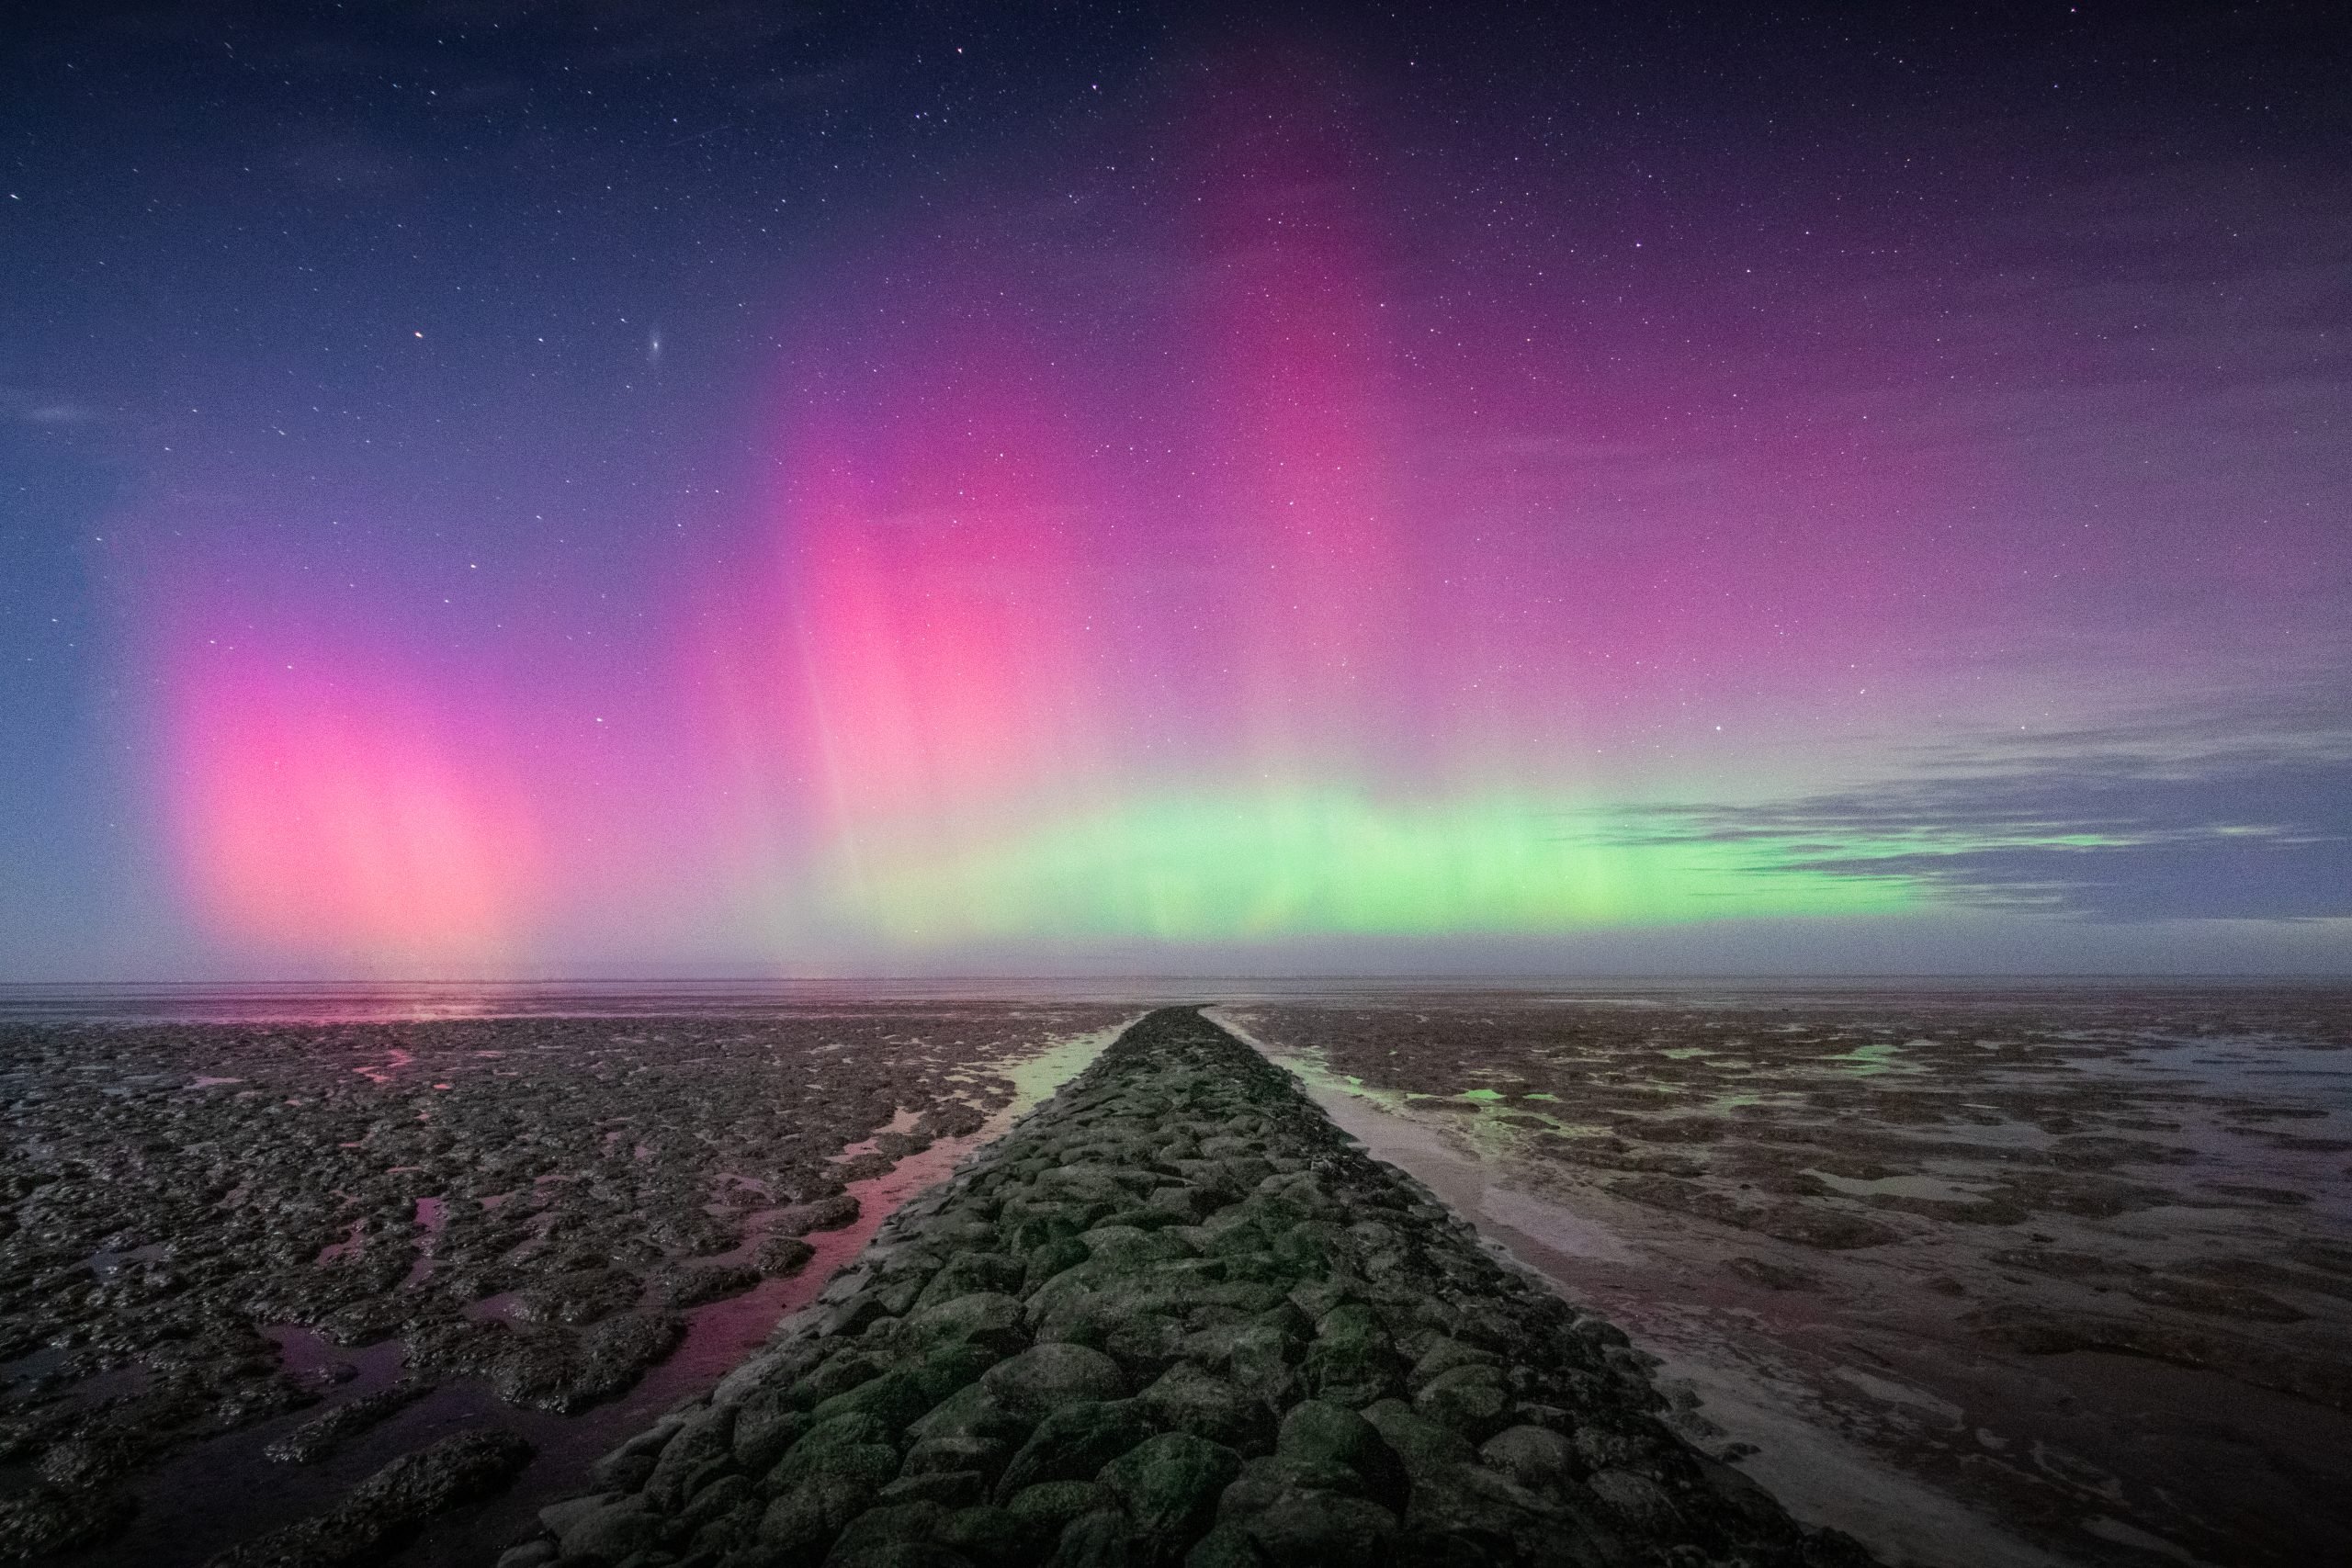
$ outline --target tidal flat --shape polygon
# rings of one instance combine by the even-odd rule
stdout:
[[[1682,1439],[1754,1477],[1806,1523],[1845,1529],[1890,1564],[2282,1564],[2335,1559],[2352,1518],[2352,992],[2310,987],[1339,990],[1303,984],[1203,986],[1217,1019],[1301,1077],[1334,1120],[1651,1358]],[[1062,997],[663,997],[237,996],[165,998],[177,1016],[126,1021],[120,995],[1,1026],[0,1558],[75,1567],[210,1562],[315,1523],[320,1562],[490,1562],[630,1441],[751,1359],[859,1255],[878,1224],[1081,1069],[1146,1004],[1108,985]]]
[[[1214,1012],[1307,1080],[1328,1110],[1375,1154],[1415,1174],[1575,1302],[1606,1315],[1663,1361],[1686,1434],[1744,1467],[1807,1521],[1846,1529],[1891,1562],[2282,1564],[2336,1560],[2352,1536],[2352,991],[2321,987],[2106,986],[1396,993],[1238,1004]]]
[[[617,1016],[380,1017],[415,1004],[355,1010],[341,1021],[68,1021],[0,1023],[0,1559],[90,1565],[194,1563],[357,1495],[351,1560],[484,1562],[549,1499],[577,1486],[595,1456],[679,1399],[709,1388],[863,1246],[881,1217],[1089,1060],[1138,1010],[1095,1003],[831,1001]]]

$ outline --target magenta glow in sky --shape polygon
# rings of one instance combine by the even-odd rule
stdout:
[[[1464,44],[1443,81],[1379,49],[1297,30],[1178,48],[1124,43],[957,148],[870,127],[827,169],[837,118],[778,122],[774,143],[629,147],[628,224],[571,231],[593,181],[513,141],[488,175],[441,174],[390,108],[368,134],[404,172],[379,195],[430,232],[403,254],[363,254],[349,195],[291,178],[288,241],[190,243],[201,333],[94,391],[11,395],[17,434],[60,466],[135,448],[140,474],[87,515],[115,827],[21,859],[54,880],[81,862],[139,889],[133,930],[177,972],[409,974],[914,966],[1883,967],[2327,964],[2345,952],[2345,568],[2342,354],[2324,268],[2344,236],[2311,205],[2332,178],[2290,147],[2148,167],[2122,138],[2015,193],[1964,125],[1926,107],[1903,155],[1834,120],[1788,132],[1742,93],[1654,130],[1634,112],[1662,83],[1569,92]],[[85,935],[28,946],[43,973],[135,968],[92,897]]]

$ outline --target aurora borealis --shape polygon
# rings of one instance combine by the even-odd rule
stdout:
[[[1438,10],[916,7],[891,15],[514,3],[356,20],[262,6],[105,9],[32,29],[9,62],[0,231],[0,646],[2,977],[1259,967],[1599,969],[2341,968],[2352,949],[2352,465],[2346,125],[2307,17],[1999,11],[1898,21]]]

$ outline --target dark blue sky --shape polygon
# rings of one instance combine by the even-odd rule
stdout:
[[[2352,954],[2351,205],[2344,27],[2324,6],[1687,6],[512,4],[18,7],[0,31],[0,977],[898,968],[2342,968]]]

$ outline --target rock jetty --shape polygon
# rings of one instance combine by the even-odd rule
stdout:
[[[1135,1025],[1054,1099],[887,1223],[862,1256],[707,1398],[677,1409],[596,1464],[597,1492],[545,1509],[542,1534],[506,1551],[500,1567],[702,1568],[1253,1565],[1732,1564],[1853,1568],[1871,1562],[1848,1537],[1803,1529],[1754,1482],[1685,1443],[1657,1418],[1665,1403],[1624,1335],[1519,1273],[1424,1189],[1352,1145],[1282,1071],[1193,1011],[1164,1009]]]

